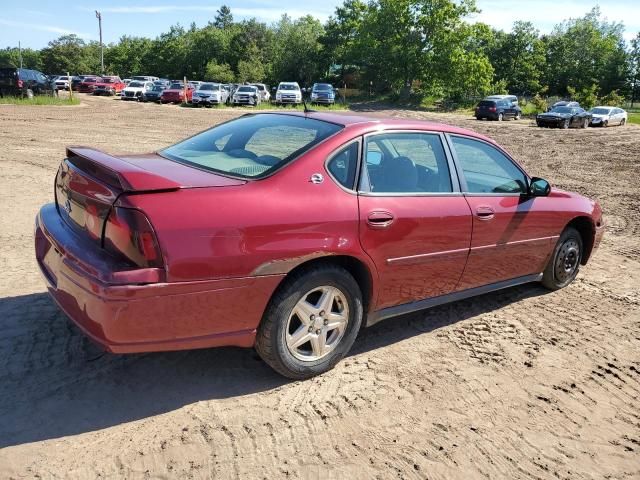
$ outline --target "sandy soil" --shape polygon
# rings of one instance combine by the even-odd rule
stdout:
[[[270,371],[251,350],[225,349],[125,356],[101,355],[47,298],[33,256],[32,221],[40,205],[53,199],[53,178],[66,144],[87,144],[113,152],[154,150],[239,113],[232,110],[197,110],[166,106],[127,104],[113,99],[84,97],[81,107],[0,107],[0,478],[324,478],[640,478],[640,169],[640,127],[561,131],[537,129],[528,122],[478,122],[463,117],[393,110],[375,114],[416,117],[457,124],[491,135],[511,151],[533,174],[547,178],[557,185],[595,197],[602,203],[610,226],[602,248],[570,287],[552,294],[535,285],[515,288],[379,324],[360,335],[352,354],[329,373],[308,381],[290,383]]]

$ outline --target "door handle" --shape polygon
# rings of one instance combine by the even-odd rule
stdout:
[[[481,220],[485,221],[490,220],[494,218],[495,212],[493,208],[489,206],[478,206],[476,209],[476,215],[479,220]]]
[[[394,216],[390,212],[384,211],[373,211],[368,214],[367,219],[367,223],[370,227],[375,228],[385,228],[391,225],[394,220]]]

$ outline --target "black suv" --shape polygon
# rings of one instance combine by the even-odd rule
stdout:
[[[50,79],[41,72],[34,70],[15,68],[0,68],[0,97],[7,95],[10,96],[18,96],[31,98],[35,94],[53,94],[53,87]]]
[[[521,115],[521,110],[518,104],[507,98],[502,99],[486,99],[481,101],[475,109],[475,116],[477,120],[488,119],[501,121],[504,119],[511,118],[520,119]]]

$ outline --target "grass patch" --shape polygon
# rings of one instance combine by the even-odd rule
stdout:
[[[56,106],[71,105],[76,105],[80,104],[80,100],[76,97],[70,98],[68,97],[44,96],[35,96],[32,98],[10,97],[10,96],[0,98],[0,104],[27,105],[52,105]]]
[[[640,125],[640,113],[628,113],[628,122],[634,124]]]

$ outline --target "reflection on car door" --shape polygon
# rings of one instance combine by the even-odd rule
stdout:
[[[448,293],[454,290],[463,272],[471,239],[471,213],[464,196],[460,193],[455,171],[445,153],[442,135],[435,133],[399,132],[374,134],[365,137],[364,160],[362,170],[362,180],[359,190],[360,240],[364,249],[376,265],[379,278],[377,309],[403,304]]]
[[[544,197],[530,197],[523,195],[528,189],[528,178],[516,164],[498,149],[486,142],[452,134],[450,139],[455,155],[460,177],[460,182],[473,216],[473,232],[469,257],[457,291],[542,272],[557,238],[559,227],[553,219],[553,212],[546,208],[549,204]]]

